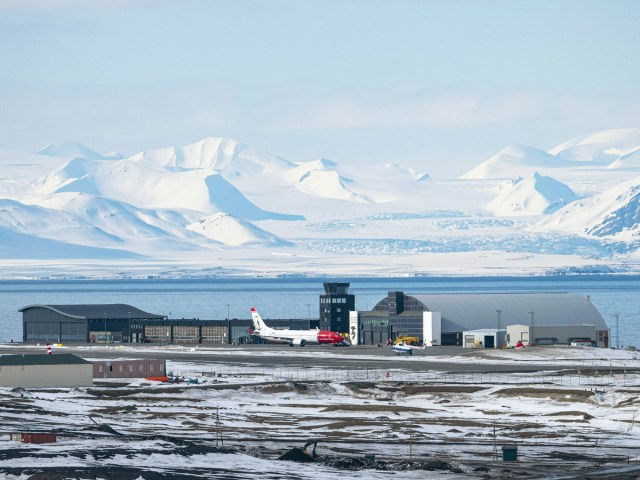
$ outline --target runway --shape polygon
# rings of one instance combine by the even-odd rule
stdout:
[[[558,363],[551,358],[546,362],[513,361],[503,362],[499,360],[478,362],[472,360],[480,354],[491,355],[492,349],[481,350],[442,346],[426,348],[410,356],[396,356],[388,346],[355,346],[347,347],[317,346],[291,347],[282,344],[214,345],[209,346],[140,344],[128,344],[104,346],[94,344],[64,345],[64,353],[73,353],[88,359],[95,358],[105,359],[114,358],[157,358],[175,361],[243,367],[252,365],[258,368],[312,368],[322,367],[330,369],[401,369],[413,372],[478,373],[500,373],[553,372],[574,370],[586,373],[599,369],[579,358],[572,363],[570,358]],[[6,344],[0,347],[0,354],[46,353],[46,346],[29,344]],[[619,373],[623,370],[637,372],[640,368],[636,363],[623,366],[611,366],[610,371]],[[535,352],[547,347],[533,347],[530,351]]]

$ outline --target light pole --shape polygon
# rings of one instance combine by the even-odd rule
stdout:
[[[107,343],[107,337],[106,330],[107,332],[106,323],[106,313],[107,312],[103,313],[104,323],[104,342]]]
[[[308,320],[310,323],[310,308],[311,304],[307,304],[308,310]]]
[[[615,316],[616,330],[616,349],[618,349],[620,348],[620,344],[619,339],[620,339],[619,328],[619,314],[617,313],[613,316]]]
[[[497,316],[497,329],[496,336],[498,341],[495,343],[499,344],[496,347],[501,349],[502,345],[500,341],[500,332],[502,320],[502,314],[503,310],[499,309],[496,310]]]
[[[231,319],[230,318],[230,304],[226,304],[227,310],[227,320]]]
[[[527,313],[529,313],[531,317],[530,322],[530,337],[529,342],[532,346],[534,343],[534,323],[535,315],[533,310],[529,312]]]

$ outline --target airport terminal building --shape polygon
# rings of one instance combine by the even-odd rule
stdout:
[[[392,291],[369,311],[355,311],[355,296],[348,292],[349,283],[327,283],[319,300],[320,316],[319,320],[303,319],[264,319],[272,328],[311,329],[316,327],[339,332],[348,331],[351,343],[355,345],[383,344],[402,336],[416,337],[426,345],[454,345],[468,347],[498,348],[503,345],[512,346],[519,342],[536,345],[569,343],[574,340],[589,341],[600,347],[609,347],[608,328],[602,316],[588,298],[574,293],[488,293],[466,294],[426,294],[408,295],[400,291]],[[250,335],[251,319],[202,320],[198,319],[170,319],[165,316],[146,312],[127,304],[41,305],[23,306],[23,342],[92,343],[223,344],[257,343],[263,340]]]
[[[51,342],[56,343],[144,343],[171,344],[216,344],[251,343],[261,341],[248,333],[253,323],[250,319],[203,320],[199,319],[170,319],[163,315],[149,313],[127,304],[82,304],[60,305],[37,304],[23,307],[19,310],[23,315],[23,341],[35,343]],[[264,319],[274,328],[310,329],[316,327],[318,323],[304,319]]]
[[[491,329],[497,332],[505,330],[509,325],[523,325],[532,326],[526,333],[532,337],[526,339],[527,343],[538,344],[563,343],[573,328],[578,336],[584,337],[584,326],[594,326],[595,338],[591,338],[599,347],[608,347],[608,328],[602,316],[588,298],[574,293],[490,293],[468,294],[429,294],[409,295],[395,290],[378,302],[372,311],[350,311],[350,335],[353,344],[383,344],[405,335],[418,337],[427,345],[465,345],[465,332],[470,332]],[[558,329],[557,336],[551,328],[537,327],[552,327]]]

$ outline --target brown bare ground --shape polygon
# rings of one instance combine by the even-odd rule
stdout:
[[[594,392],[585,390],[555,389],[530,388],[508,388],[499,390],[493,393],[494,395],[512,397],[550,398],[557,401],[566,402],[570,401],[575,402],[586,401],[595,394]]]
[[[555,412],[546,414],[546,416],[574,416],[581,417],[585,420],[589,420],[594,418],[593,416],[585,412],[579,411],[557,411],[559,412]]]
[[[339,404],[337,405],[331,405],[324,408],[321,412],[342,411],[350,411],[373,412],[386,412],[388,411],[396,413],[403,412],[418,412],[427,413],[433,410],[417,407],[413,407],[393,405],[378,405],[366,404],[362,405],[346,404]]]
[[[406,385],[401,388],[403,392],[408,395],[413,395],[427,393],[439,394],[456,393],[474,393],[479,391],[486,390],[486,387],[478,386],[465,386],[449,385],[445,386],[435,385]]]

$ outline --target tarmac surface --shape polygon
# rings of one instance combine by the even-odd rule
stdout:
[[[524,373],[528,372],[580,370],[586,374],[592,369],[578,360],[573,367],[565,362],[561,365],[551,361],[547,364],[523,362],[516,364],[512,362],[501,363],[497,361],[489,363],[460,362],[446,361],[447,356],[454,357],[468,355],[477,350],[446,346],[428,347],[413,354],[412,361],[406,361],[406,356],[399,356],[393,353],[389,347],[366,346],[336,347],[324,345],[316,345],[301,347],[292,347],[282,344],[210,345],[199,345],[197,349],[194,345],[124,344],[121,350],[118,345],[107,348],[98,344],[80,344],[76,345],[65,345],[65,353],[72,353],[85,358],[156,358],[177,361],[244,367],[255,364],[261,368],[297,368],[324,367],[334,369],[386,369],[399,368],[414,372],[479,373]],[[0,345],[0,354],[38,353],[33,344],[21,350],[17,344],[7,345]],[[640,368],[626,366],[625,371],[640,371]],[[621,372],[622,368],[612,367],[611,372]],[[46,353],[46,346],[42,346],[42,353]],[[425,357],[425,362],[419,362],[420,357]],[[322,355],[329,352],[340,355]],[[446,357],[435,360],[428,357]],[[317,351],[318,357],[312,356]]]

